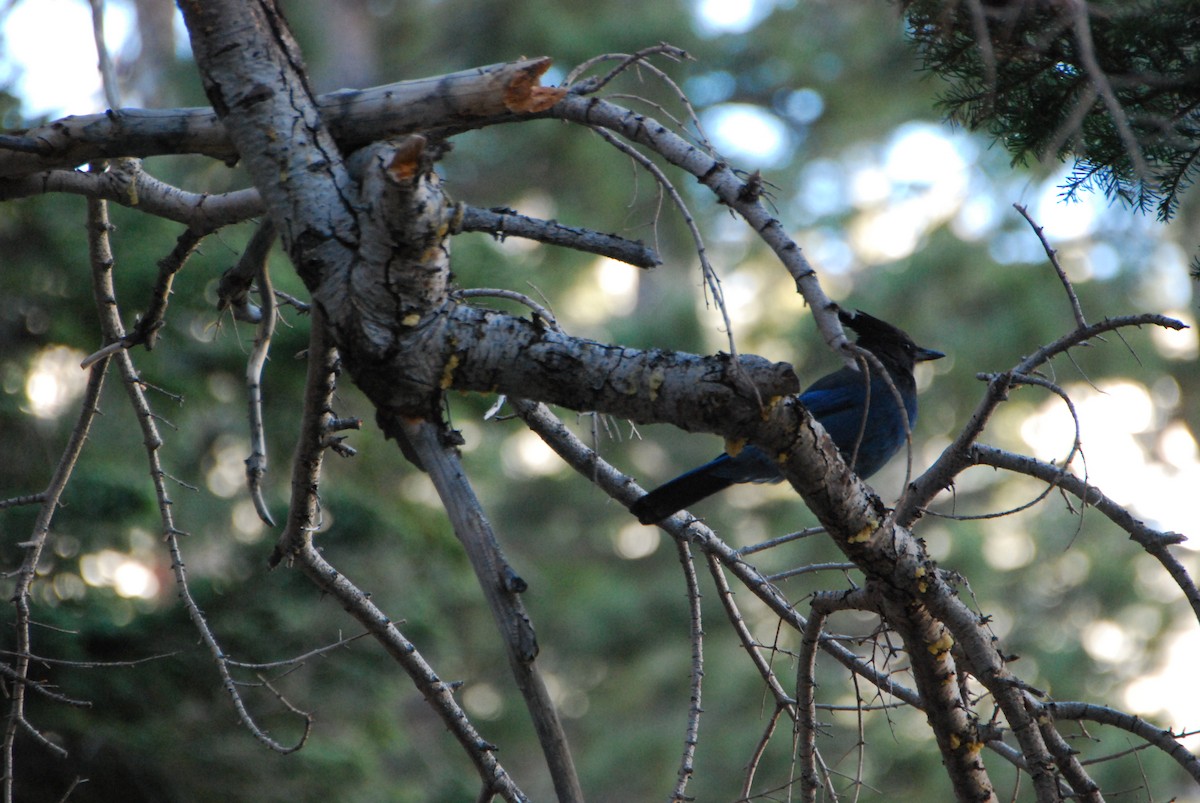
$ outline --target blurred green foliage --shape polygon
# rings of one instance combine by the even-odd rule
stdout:
[[[783,126],[787,148],[765,174],[781,218],[811,255],[834,297],[902,325],[921,343],[947,351],[923,396],[913,467],[920,471],[966,421],[982,390],[975,373],[1002,370],[1071,327],[1069,307],[1029,228],[1007,205],[1030,201],[1045,173],[1012,173],[1003,154],[968,144],[966,201],[992,201],[991,223],[972,235],[954,212],[923,225],[901,257],[869,257],[889,230],[866,225],[886,206],[923,198],[922,182],[894,183],[883,198],[863,194],[905,124],[936,121],[935,84],[921,75],[896,12],[883,4],[764,3],[762,20],[746,32],[702,32],[695,6],[683,4],[442,2],[289,3],[318,90],[424,76],[530,55],[553,55],[560,78],[579,60],[671,41],[696,58],[666,71],[706,104],[751,103]],[[308,746],[289,757],[267,752],[240,726],[174,591],[138,431],[118,381],[110,376],[93,434],[57,517],[35,597],[36,653],[57,660],[138,662],[114,667],[37,666],[37,676],[93,706],[79,710],[33,697],[29,719],[72,750],[65,762],[19,738],[21,800],[57,800],[73,776],[90,778],[73,800],[469,800],[478,790],[470,764],[384,652],[366,639],[262,676],[316,722]],[[483,421],[492,397],[452,395],[450,420],[466,434],[465,463],[513,564],[531,586],[525,598],[543,649],[539,661],[556,686],[584,786],[595,801],[662,798],[674,778],[683,744],[689,660],[687,605],[675,547],[665,542],[639,559],[621,557],[625,539],[657,538],[575,474],[542,461],[517,420]],[[354,634],[354,624],[294,571],[265,569],[274,535],[255,524],[240,478],[248,448],[241,374],[254,332],[215,311],[215,283],[251,234],[248,224],[211,236],[179,276],[157,349],[133,354],[162,422],[171,487],[192,589],[228,654],[247,662],[281,661]],[[592,257],[467,234],[455,240],[455,274],[463,286],[507,287],[546,298],[570,332],[636,346],[710,352],[727,347],[719,316],[705,302],[691,241],[648,177],[588,132],[549,121],[463,134],[442,166],[453,196],[644,239],[662,249],[664,267],[638,274],[632,301],[608,298]],[[918,529],[943,567],[962,573],[1025,680],[1060,697],[1122,704],[1123,684],[1154,669],[1186,608],[1122,533],[1091,511],[1081,520],[1054,494],[1033,509],[1003,519],[956,522],[929,515]],[[320,543],[327,557],[397,620],[445,680],[463,680],[462,700],[510,773],[538,800],[553,792],[475,580],[425,480],[377,433],[368,403],[347,382],[338,393],[337,414],[365,418],[354,459],[327,458]],[[70,346],[74,363],[99,345],[88,274],[81,198],[44,196],[0,206],[0,448],[0,498],[39,491],[47,481],[77,412],[70,404],[50,418],[33,416],[25,384],[49,347]],[[730,296],[739,302],[738,347],[794,363],[804,379],[836,367],[783,273],[742,228],[687,179],[672,175],[691,203]],[[706,618],[704,716],[691,791],[699,800],[735,799],[771,705],[701,572]],[[1190,308],[1170,270],[1174,231],[1109,214],[1089,236],[1061,249],[1090,317]],[[1144,386],[1156,405],[1144,441],[1148,461],[1163,460],[1155,434],[1175,423],[1195,433],[1200,380],[1194,366],[1138,332],[1058,362],[1056,381],[1079,386],[1119,378]],[[941,765],[921,713],[891,708],[862,718],[864,799],[934,799],[946,794]],[[264,382],[271,465],[266,501],[282,519],[304,371],[307,320],[285,310]],[[608,457],[648,486],[717,453],[715,440],[561,412]],[[813,524],[803,506],[784,488],[737,488],[697,510],[735,547]],[[117,291],[128,326],[146,303],[159,260],[170,251],[179,227],[114,207]],[[1033,499],[1042,488],[975,469],[938,504],[937,514],[994,512]],[[86,559],[107,549],[152,568],[160,590],[149,599],[124,598],[112,588],[83,581]],[[1165,799],[1185,782],[1155,753],[1094,768],[1100,782]],[[238,172],[192,160],[154,159],[149,171],[197,192],[245,185]],[[838,772],[857,773],[859,725],[854,712],[826,711],[822,755]],[[1027,452],[1020,427],[1047,399],[1023,388],[995,421],[986,440]],[[243,688],[258,722],[284,743],[300,737],[300,723],[263,687]],[[755,557],[766,571],[840,559],[832,545],[815,536]],[[1080,633],[1098,621],[1118,622],[1137,647],[1122,661],[1104,662],[1085,650]],[[780,646],[774,662],[786,679],[797,643],[743,593],[738,596],[757,638]],[[20,506],[0,513],[0,561],[17,566],[34,512]],[[764,795],[790,779],[790,738],[781,731],[767,750],[753,788]],[[183,60],[163,72],[170,103],[203,103],[195,77]],[[841,668],[820,660],[821,702],[853,705],[855,689]],[[799,605],[808,591],[848,586],[840,572],[781,581]],[[817,93],[822,110],[812,119],[789,116],[789,100],[801,88]],[[1100,728],[1089,733],[1089,756],[1123,751],[1126,740]],[[275,287],[303,295],[284,257],[272,259]],[[617,90],[671,100],[646,73]],[[874,482],[887,499],[903,486],[902,460]],[[851,615],[832,622],[837,631],[865,636],[877,623]],[[988,763],[1006,793],[1014,776],[993,756]],[[988,543],[1033,551],[1022,559],[988,553]],[[1113,254],[1104,273],[1091,269],[1101,246]]]

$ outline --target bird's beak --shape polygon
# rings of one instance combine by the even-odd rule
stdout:
[[[947,356],[943,353],[936,350],[918,347],[915,357],[916,362],[936,360]]]

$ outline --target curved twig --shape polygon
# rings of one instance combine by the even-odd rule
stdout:
[[[552,311],[535,301],[527,295],[517,291],[500,288],[469,288],[453,291],[452,296],[460,299],[489,297],[502,298],[522,304],[528,307],[552,329],[562,331]]]
[[[722,318],[731,355],[737,355],[732,324],[725,302],[720,279],[708,258],[703,236],[685,201],[665,173],[647,156],[603,128],[593,127],[593,131],[609,144],[632,159],[652,176],[664,190],[678,211],[692,238],[701,267],[704,281]]]
[[[1200,591],[1183,563],[1168,551],[1169,547],[1183,542],[1187,537],[1179,533],[1155,530],[1134,517],[1127,509],[1107,496],[1095,486],[1055,465],[981,444],[975,444],[970,453],[975,464],[992,466],[1034,477],[1064,489],[1095,509],[1127,533],[1163,566],[1182,591],[1191,606],[1195,616],[1200,622]]]
[[[1026,207],[1018,203],[1014,203],[1013,206],[1029,224],[1038,238],[1067,295],[1077,327],[1083,328],[1088,325],[1072,283],[1058,260],[1057,252],[1051,245],[1045,235],[1043,227],[1037,224],[1030,215]]]
[[[598,55],[584,61],[569,72],[564,82],[575,94],[593,94],[601,89],[622,73],[634,66],[647,67],[653,70],[657,76],[665,80],[671,80],[663,72],[647,61],[651,56],[660,55],[677,62],[689,59],[689,54],[684,50],[664,42],[638,51],[632,54],[611,53]],[[620,62],[603,76],[591,78],[579,83],[580,76],[598,64],[615,60]]]
[[[80,367],[86,369],[105,357],[111,356],[121,349],[129,349],[142,344],[148,350],[152,350],[156,344],[158,333],[165,324],[165,317],[172,289],[173,279],[207,234],[189,227],[179,236],[171,253],[159,261],[157,279],[146,311],[139,319],[132,330],[119,340],[108,344],[84,359]]]
[[[1065,702],[1047,701],[1039,704],[1040,710],[1058,720],[1087,720],[1118,728],[1136,736],[1167,754],[1195,780],[1200,781],[1200,760],[1181,744],[1178,736],[1168,729],[1159,728],[1136,716],[1107,707],[1081,702],[1069,701]]]
[[[1064,389],[1053,383],[1035,376],[1024,374],[1019,375],[1013,374],[1003,380],[1005,384],[1023,384],[1039,386],[1049,390],[1059,396],[1067,407],[1074,423],[1074,439],[1068,454],[1061,463],[1055,463],[1065,470],[1082,450],[1081,424],[1073,401]],[[1002,510],[976,514],[951,514],[930,510],[925,511],[928,515],[958,521],[984,520],[1001,518],[1022,512],[1035,506],[1048,497],[1057,486],[1057,482],[1051,482],[1032,499],[1021,504]],[[997,376],[981,374],[977,378],[993,381]],[[1086,469],[1084,479],[1086,483]],[[1080,523],[1082,527],[1082,514]]]
[[[277,319],[275,298],[272,289],[266,253],[257,265],[258,285],[261,308],[261,319],[257,327],[255,341],[247,362],[245,373],[247,400],[248,421],[251,444],[251,452],[245,461],[248,492],[259,517],[267,526],[274,527],[275,523],[263,496],[261,482],[267,470],[268,463],[266,438],[262,412],[262,375],[269,353],[270,345]]]
[[[940,492],[951,485],[958,473],[974,463],[970,450],[980,436],[997,407],[1005,400],[1018,377],[1035,375],[1036,370],[1055,356],[1104,333],[1128,327],[1155,326],[1176,330],[1187,328],[1181,321],[1162,315],[1147,313],[1106,319],[1082,328],[1075,329],[1024,358],[1010,371],[991,375],[985,392],[968,422],[932,465],[909,485],[904,496],[895,507],[895,520],[903,526],[910,525]]]
[[[182,223],[197,231],[210,232],[227,225],[240,223],[263,214],[266,209],[256,188],[251,188],[222,193],[193,193],[166,183],[146,173],[140,161],[124,160],[106,173],[83,172],[66,169],[55,169],[16,178],[0,178],[0,200],[17,199],[56,192],[77,195],[96,200],[105,200],[158,217]]]

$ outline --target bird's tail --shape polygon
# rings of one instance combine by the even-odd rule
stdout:
[[[716,468],[710,463],[677,477],[642,497],[629,508],[642,524],[653,524],[674,514],[709,496],[727,488],[734,484],[734,480],[716,474]]]

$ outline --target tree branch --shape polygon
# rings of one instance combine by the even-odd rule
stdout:
[[[319,96],[316,103],[322,120],[332,129],[336,141],[345,152],[397,135],[440,128],[466,129],[513,111],[528,111],[556,100],[563,91],[539,86],[536,80],[550,67],[551,59],[542,56],[360,90],[344,90]],[[67,117],[0,140],[0,178],[12,178],[116,157],[197,154],[232,163],[243,153],[214,108],[163,109],[115,109],[99,114]],[[199,20],[205,4],[180,3],[188,20]],[[189,21],[188,27],[195,37],[196,30]]]
[[[1107,707],[1082,702],[1062,701],[1064,702],[1048,701],[1040,704],[1040,709],[1057,720],[1087,720],[1119,728],[1141,739],[1165,753],[1178,763],[1195,781],[1200,782],[1200,760],[1185,748],[1179,741],[1181,737],[1166,729],[1159,728],[1138,717]]]
[[[527,585],[510,566],[451,445],[445,443],[438,425],[410,419],[385,424],[385,429],[392,431],[407,444],[404,452],[414,458],[417,466],[428,473],[445,507],[455,532],[470,561],[503,640],[511,671],[525,700],[543,749],[560,803],[570,803],[584,799],[565,734],[547,687],[535,664],[538,647],[531,622],[518,596]]]

